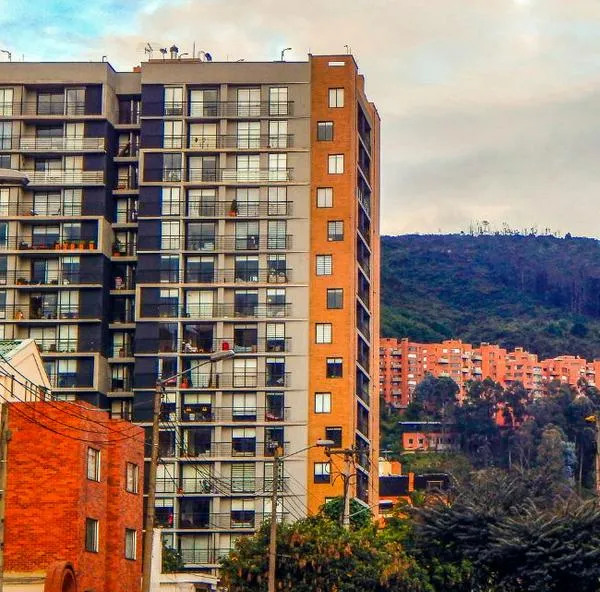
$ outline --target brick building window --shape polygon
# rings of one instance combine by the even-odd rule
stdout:
[[[330,462],[319,462],[314,464],[314,472],[313,477],[314,483],[330,483]]]
[[[315,340],[317,344],[328,344],[332,343],[332,325],[329,323],[317,323],[315,326]]]
[[[86,518],[85,529],[85,550],[89,552],[99,552],[99,521],[95,519],[90,518]]]
[[[317,188],[317,208],[329,208],[333,207],[333,188],[329,187],[324,187],[320,188]]]
[[[330,440],[334,442],[334,446],[338,448],[342,446],[342,427],[325,427],[325,440]]]
[[[89,447],[87,457],[87,479],[95,481],[100,481],[101,454],[100,450]]]
[[[343,376],[343,358],[327,358],[326,365],[326,374],[327,378],[338,378]]]
[[[344,237],[343,221],[338,220],[336,221],[328,221],[328,227],[327,225],[328,235],[328,241],[342,241]]]
[[[334,123],[331,121],[327,121],[323,122],[317,122],[317,141],[332,141],[333,137]]]
[[[328,102],[330,108],[340,108],[344,107],[344,88],[330,88],[329,91],[329,104]]]
[[[328,156],[328,174],[344,174],[344,154],[334,154]]]
[[[331,275],[332,273],[332,255],[316,255],[316,275],[320,276]]]
[[[136,530],[132,529],[125,529],[125,558],[131,560],[136,560],[137,534]]]
[[[136,464],[127,462],[126,467],[126,491],[133,493],[138,493],[139,474],[139,468]]]
[[[327,289],[327,309],[339,309],[343,308],[343,289],[337,288],[332,289]]]
[[[319,392],[315,394],[315,413],[331,413],[331,393],[327,392]]]

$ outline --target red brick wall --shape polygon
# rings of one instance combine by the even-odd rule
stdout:
[[[141,428],[128,428],[125,433],[136,436],[109,446],[108,441],[123,438],[113,430],[122,431],[128,424],[109,420],[107,414],[81,404],[36,402],[11,404],[9,411],[9,428],[11,435],[8,451],[8,472],[7,477],[5,570],[25,572],[47,569],[57,561],[68,561],[73,564],[78,580],[80,590],[92,589],[96,592],[136,591],[140,589],[141,555],[136,562],[125,560],[123,552],[113,551],[121,526],[123,530],[121,543],[124,547],[124,523],[137,528],[141,541],[142,509],[142,495],[125,494],[124,487],[126,458],[139,463],[141,479],[143,447]],[[85,517],[99,519],[99,553],[85,552]],[[87,480],[87,451],[90,446],[101,450],[101,482]],[[52,433],[31,419],[61,434]]]

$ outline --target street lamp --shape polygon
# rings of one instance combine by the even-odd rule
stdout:
[[[315,444],[282,456],[279,455],[279,447],[276,442],[271,442],[270,445],[274,452],[273,476],[273,480],[271,500],[271,516],[269,546],[268,583],[268,592],[276,592],[276,562],[277,542],[276,538],[277,534],[277,512],[278,490],[279,470],[281,461],[292,456],[316,447],[323,447],[328,449],[335,444],[332,440],[326,440],[318,439]]]
[[[287,48],[281,50],[281,60],[283,63],[285,56],[285,52],[290,51],[293,49],[290,47]]]
[[[149,467],[148,488],[147,508],[145,524],[145,533],[143,555],[142,592],[150,592],[150,587],[154,522],[155,512],[156,483],[159,454],[159,424],[162,396],[165,390],[165,385],[178,378],[208,364],[235,357],[235,350],[223,350],[212,354],[208,359],[181,372],[165,378],[159,378],[156,383],[154,398],[153,414],[151,458]]]

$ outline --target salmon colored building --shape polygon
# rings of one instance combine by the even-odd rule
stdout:
[[[141,574],[143,491],[143,429],[124,421],[108,419],[108,414],[83,403],[75,405],[65,402],[10,403],[8,413],[9,434],[5,518],[4,582],[6,589],[13,589],[17,583],[28,582],[28,590],[51,592],[75,591],[116,592],[140,590]]]
[[[407,339],[393,339],[387,338],[380,341],[380,394],[387,404],[396,407],[405,407],[410,401],[414,389],[428,374],[437,377],[448,377],[455,381],[460,388],[459,397],[463,395],[469,382],[489,378],[505,386],[519,382],[530,392],[543,394],[550,382],[555,381],[576,386],[582,378],[593,387],[600,368],[600,361],[589,362],[579,357],[567,355],[539,361],[538,356],[519,347],[510,352],[496,344],[482,343],[477,347],[458,340],[447,340],[441,343],[426,344],[411,342]]]

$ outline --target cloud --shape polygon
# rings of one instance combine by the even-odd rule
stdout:
[[[188,53],[193,47],[210,51],[216,59],[276,60],[282,47],[293,47],[287,59],[305,59],[307,53],[344,53],[349,44],[367,78],[367,92],[377,104],[382,118],[382,148],[383,230],[388,233],[465,229],[473,218],[485,218],[498,225],[505,221],[516,226],[547,226],[595,236],[599,234],[593,215],[600,186],[596,169],[600,158],[596,105],[600,92],[600,4],[593,0],[328,0],[306,0],[296,3],[267,0],[155,0],[151,2],[103,0],[90,4],[72,0],[48,1],[33,12],[23,0],[0,1],[0,42],[28,55],[50,59],[99,59],[104,54],[118,68],[127,69],[145,59],[142,46],[148,41],[168,45],[175,43]]]

